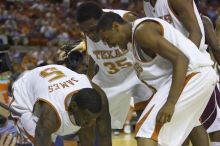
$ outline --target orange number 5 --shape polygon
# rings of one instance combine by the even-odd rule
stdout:
[[[62,72],[58,70],[54,67],[50,68],[48,68],[40,72],[40,76],[44,78],[51,77],[49,80],[49,82],[50,82],[54,81],[63,77],[65,77],[65,74]]]

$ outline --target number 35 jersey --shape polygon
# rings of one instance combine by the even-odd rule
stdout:
[[[131,79],[136,77],[133,66],[134,66],[134,60],[132,52],[129,50],[121,49],[118,47],[114,47],[110,48],[107,44],[104,44],[104,42],[100,41],[96,43],[91,40],[88,37],[86,38],[87,42],[87,49],[88,53],[99,67],[99,70],[92,80],[93,82],[97,84],[105,90],[107,95],[108,97],[108,91],[106,91],[105,88],[114,87],[112,86],[116,87],[118,85],[123,85],[124,82],[127,82],[126,86],[133,86],[136,82],[129,84],[129,81],[133,80]],[[121,86],[119,90],[123,90]]]
[[[46,65],[48,66],[39,67],[30,71],[29,71],[19,78],[13,85],[13,94],[14,98],[11,103],[11,107],[22,114],[22,118],[27,120],[25,121],[21,121],[23,127],[27,126],[26,130],[30,135],[34,137],[36,127],[32,126],[33,128],[28,127],[28,117],[23,117],[27,113],[34,113],[34,116],[38,117],[39,109],[37,111],[37,102],[41,101],[45,102],[51,105],[56,112],[59,118],[61,123],[60,128],[53,134],[58,135],[63,135],[72,134],[78,131],[80,127],[70,121],[69,116],[67,110],[67,106],[68,104],[66,100],[70,96],[78,91],[83,88],[92,88],[90,82],[86,76],[81,74],[78,74],[67,68],[63,66],[59,65]],[[30,118],[29,120],[34,120]]]
[[[111,125],[113,129],[122,129],[127,116],[131,98],[132,96],[134,99],[134,103],[135,109],[144,109],[146,101],[150,96],[151,98],[152,92],[150,88],[149,88],[143,83],[139,80],[135,72],[134,67],[134,59],[132,51],[127,49],[121,49],[118,47],[113,47],[111,48],[106,44],[102,41],[97,42],[93,42],[89,37],[86,37],[86,41],[88,54],[92,57],[95,62],[99,66],[99,70],[93,78],[92,81],[101,87],[105,92],[107,96],[109,103],[109,109],[111,116]],[[118,10],[103,10],[106,11],[111,11],[118,14],[123,17],[126,14],[128,14],[128,11]],[[127,47],[130,48],[132,47]]]

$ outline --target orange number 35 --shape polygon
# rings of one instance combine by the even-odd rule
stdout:
[[[132,63],[127,61],[127,59],[125,58],[120,60],[119,60],[115,62],[105,62],[104,65],[105,66],[107,67],[109,71],[107,72],[110,74],[114,74],[121,70],[121,69],[131,67],[132,65]]]

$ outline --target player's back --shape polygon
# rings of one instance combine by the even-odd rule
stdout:
[[[47,103],[55,110],[61,122],[61,126],[56,133],[60,135],[64,135],[68,134],[73,133],[79,130],[79,127],[73,124],[69,119],[67,110],[68,104],[67,99],[82,88],[92,88],[92,86],[86,75],[76,73],[69,69],[63,66],[59,65],[46,65],[48,66],[39,67],[25,73],[13,84],[15,101],[11,105],[15,107],[20,105],[20,109],[26,109],[24,110],[36,112],[35,105],[40,101]],[[23,110],[19,111],[23,114]]]

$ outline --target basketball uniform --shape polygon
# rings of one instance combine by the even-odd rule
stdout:
[[[141,116],[137,123],[135,131],[136,131],[136,137],[150,138],[156,141],[163,146],[181,146],[184,141],[193,128],[197,124],[199,119],[209,100],[212,93],[217,82],[217,75],[212,66],[213,63],[211,59],[197,49],[197,47],[181,33],[165,21],[161,19],[155,18],[143,18],[135,21],[132,29],[133,51],[137,63],[135,68],[140,79],[145,81],[149,85],[154,87],[157,91],[154,95]],[[175,110],[173,115],[171,121],[163,125],[156,125],[156,117],[158,113],[161,108],[165,103],[167,99],[172,81],[172,74],[173,70],[172,65],[169,61],[157,54],[151,61],[145,62],[141,58],[139,52],[137,51],[138,45],[134,40],[134,34],[138,26],[147,21],[153,21],[161,25],[163,32],[164,38],[170,42],[175,46],[189,59],[189,63],[186,77],[185,86],[175,106]]]
[[[169,0],[157,0],[157,1],[154,7],[152,6],[150,2],[147,2],[143,1],[144,3],[144,11],[147,17],[151,17],[160,18],[168,22],[181,32],[187,37],[189,36],[189,34],[186,29],[176,16],[169,3]],[[220,109],[218,105],[217,101],[220,100],[220,95],[217,94],[219,91],[217,86],[216,86],[211,98],[212,100],[209,101],[209,107],[208,104],[200,120],[198,123],[199,126],[201,122],[202,123],[209,133],[214,132],[220,130],[220,114],[216,114],[215,119],[208,118],[210,117],[214,117],[213,114],[211,115],[207,115],[209,114],[218,112],[219,113],[220,113]],[[205,35],[204,26],[195,2],[193,1],[194,13],[195,13],[202,35],[199,50],[205,54],[205,55],[210,56],[207,52],[206,50],[208,46],[205,43]],[[214,129],[208,127],[215,127]],[[210,102],[214,102],[215,100],[215,104]],[[215,107],[210,107],[211,105]],[[214,109],[216,110],[211,110]]]
[[[18,118],[18,125],[22,125],[23,129],[30,139],[35,136],[35,130],[38,119],[35,108],[36,103],[42,101],[47,103],[51,105],[56,112],[61,124],[59,128],[53,135],[53,139],[58,135],[62,136],[64,135],[73,134],[77,132],[80,128],[80,127],[70,121],[67,109],[68,105],[66,99],[70,96],[78,91],[83,88],[92,88],[89,80],[85,75],[76,73],[65,67],[60,65],[46,65],[48,66],[39,67],[23,74],[13,85],[13,98],[10,105],[11,108],[22,114],[20,118],[15,116],[13,117]]]
[[[212,95],[200,119],[200,121],[207,130],[208,134],[209,133],[215,132],[220,130],[220,83],[218,82]],[[215,68],[218,73],[218,70],[216,66]],[[220,80],[220,77],[219,78]]]
[[[109,102],[109,108],[111,116],[111,123],[113,129],[119,129],[123,128],[124,123],[126,119],[128,113],[130,102],[131,97],[135,98],[134,99],[135,107],[138,109],[144,109],[146,100],[152,95],[152,91],[143,83],[138,79],[134,70],[134,60],[132,52],[129,50],[124,50],[117,47],[110,48],[109,46],[102,41],[97,42],[93,42],[89,37],[86,37],[87,51],[88,53],[99,67],[99,71],[97,73],[93,78],[92,81],[101,87],[105,92],[108,98]],[[123,17],[124,14],[128,13],[128,11],[116,10],[108,10],[104,9],[105,13],[111,11],[116,13]]]
[[[169,3],[169,0],[157,0],[155,6],[153,7],[150,2],[147,2],[143,1],[144,11],[146,16],[149,17],[158,18],[162,19],[166,21],[172,25],[183,34],[187,37],[189,36],[189,34],[185,27],[183,25],[181,21],[179,21],[171,7]],[[196,16],[197,20],[198,23],[202,34],[202,36],[199,49],[202,51],[206,51],[207,47],[207,46],[205,43],[205,35],[204,26],[201,19],[200,15],[196,6],[195,2],[193,1],[194,12]]]

